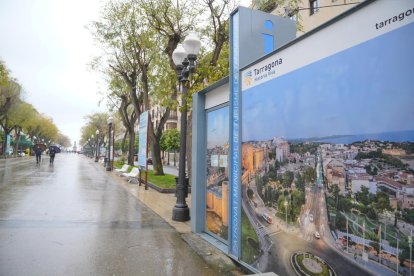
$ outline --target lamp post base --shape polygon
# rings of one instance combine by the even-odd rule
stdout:
[[[175,221],[182,222],[189,221],[190,219],[190,211],[187,205],[178,205],[176,204],[173,209],[172,219]]]

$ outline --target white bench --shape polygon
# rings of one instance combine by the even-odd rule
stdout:
[[[117,169],[114,170],[119,174],[117,175],[123,175],[121,174],[126,173],[130,166],[131,165],[125,164],[121,167],[123,168]]]
[[[136,181],[139,174],[139,169],[135,167],[130,171],[132,172],[126,173],[122,173],[122,176],[125,176],[128,180],[128,182],[130,182],[134,179],[136,179]]]

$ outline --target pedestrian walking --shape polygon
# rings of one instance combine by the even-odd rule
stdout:
[[[36,145],[34,148],[36,159],[36,164],[38,164],[42,161],[41,160],[42,151],[40,146]]]
[[[52,165],[53,165],[56,152],[55,148],[54,147],[50,147],[49,149],[50,163]]]

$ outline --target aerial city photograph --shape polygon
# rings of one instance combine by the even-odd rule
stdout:
[[[414,61],[413,57],[398,56],[392,51],[383,51],[379,60],[375,43],[388,45],[409,30],[403,29],[361,44],[270,81],[243,91],[242,134],[242,259],[262,271],[272,271],[286,275],[291,274],[291,265],[300,269],[299,264],[305,259],[309,262],[306,268],[315,274],[329,275],[329,271],[342,275],[357,273],[359,268],[351,263],[357,262],[373,273],[381,273],[373,263],[377,263],[396,271],[402,271],[410,264],[410,249],[414,223],[414,93],[408,80],[409,68]],[[395,65],[404,67],[398,73],[394,71]],[[374,70],[386,64],[389,70]]]
[[[219,237],[224,240],[228,240],[228,205],[229,201],[228,188],[229,172],[228,167],[229,141],[228,129],[229,113],[229,107],[224,107],[207,113],[207,152],[206,159],[207,169],[206,174],[207,178],[206,185],[206,225],[207,229]]]

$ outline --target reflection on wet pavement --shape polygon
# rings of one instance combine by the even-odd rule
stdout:
[[[156,214],[129,194],[109,177],[100,165],[83,156],[61,153],[56,156],[54,165],[50,167],[48,157],[37,167],[34,158],[0,160],[0,275],[177,275],[217,275],[216,271],[210,268],[197,256],[171,227]]]

